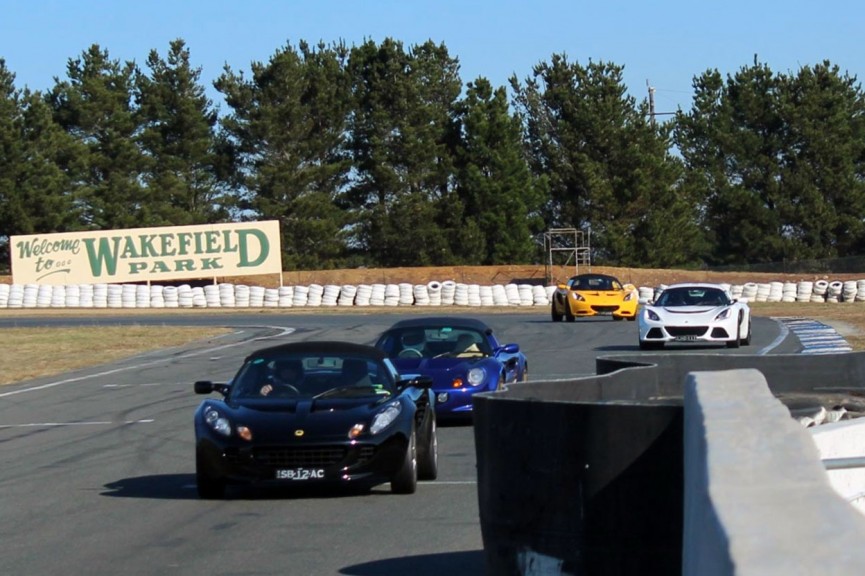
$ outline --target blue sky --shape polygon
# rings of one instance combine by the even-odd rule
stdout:
[[[55,77],[65,78],[66,63],[95,43],[108,50],[111,59],[136,61],[142,67],[151,48],[165,56],[170,40],[185,39],[194,66],[202,68],[202,79],[214,101],[219,98],[211,85],[227,62],[235,71],[248,71],[252,61],[266,61],[285,44],[345,41],[349,46],[393,37],[407,47],[430,40],[446,45],[451,56],[459,58],[463,83],[484,75],[495,85],[506,85],[511,74],[525,80],[536,63],[549,60],[554,53],[566,54],[571,62],[607,61],[624,66],[624,79],[630,93],[640,101],[648,97],[647,83],[655,88],[656,112],[690,108],[693,77],[710,68],[727,75],[753,63],[755,54],[777,74],[828,60],[862,81],[865,71],[865,2],[826,0],[820,3],[797,0],[728,0],[720,2],[669,0],[663,2],[535,0],[526,3],[509,0],[416,1],[248,0],[243,2],[219,0],[0,0],[0,56],[16,77],[16,87],[47,90]]]

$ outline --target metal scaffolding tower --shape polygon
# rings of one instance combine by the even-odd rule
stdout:
[[[590,228],[585,230],[573,228],[562,228],[558,229],[551,229],[544,233],[545,251],[548,256],[545,268],[547,282],[551,283],[554,266],[574,266],[574,274],[578,274],[580,266],[591,267],[591,248],[590,244],[591,234]]]

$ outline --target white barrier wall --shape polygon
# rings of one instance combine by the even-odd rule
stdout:
[[[0,284],[0,308],[171,308],[264,307],[433,306],[468,306],[475,307],[496,306],[549,306],[551,296],[557,287],[526,284],[484,285],[431,281],[427,284],[317,285],[271,288],[224,283],[201,287],[122,284],[45,285],[33,284]],[[734,297],[743,297],[755,302],[865,302],[865,280],[843,282],[813,282],[728,285]],[[651,299],[665,286],[655,287],[635,287],[641,299]]]
[[[757,369],[690,373],[686,381],[684,402],[685,474],[685,509],[682,575],[691,576],[788,576],[792,574],[815,574],[858,575],[865,573],[865,519],[832,486],[811,433],[792,418],[788,409],[772,395],[762,374]]]
[[[839,459],[862,459],[865,455],[865,419],[844,420],[828,424],[824,424],[809,428],[822,460]],[[830,484],[836,492],[857,509],[860,513],[865,514],[865,466],[854,466],[847,468],[827,470]]]

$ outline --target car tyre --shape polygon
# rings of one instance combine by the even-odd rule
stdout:
[[[400,468],[391,479],[391,489],[394,494],[412,494],[416,491],[418,475],[416,440],[416,433],[413,425]]]
[[[499,378],[496,386],[495,391],[500,391],[504,390],[506,382],[505,376],[503,373]]]
[[[551,318],[553,322],[561,322],[563,318],[563,315],[557,312],[556,306],[554,302],[552,305],[551,303]]]
[[[196,480],[198,496],[202,499],[223,499],[225,491],[225,484],[224,480],[214,477],[206,471],[206,465],[204,465],[198,453],[196,456]]]
[[[564,312],[565,318],[567,322],[573,322],[575,321],[575,317],[570,307],[570,306],[569,302],[565,301],[564,306]]]
[[[734,338],[726,343],[727,348],[739,348],[742,340],[741,335],[741,325],[744,317],[740,314],[738,321],[736,330],[736,334]]]
[[[752,336],[752,327],[751,322],[749,317],[748,326],[748,328],[746,336],[741,340],[741,344],[744,346],[748,346],[751,344]]]
[[[437,428],[435,416],[431,414],[428,420],[428,428],[426,436],[426,445],[423,449],[418,451],[418,479],[427,480],[435,480],[437,477],[438,466],[437,443]]]

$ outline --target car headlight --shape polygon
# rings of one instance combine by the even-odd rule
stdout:
[[[231,435],[231,425],[228,419],[220,414],[216,409],[210,407],[206,409],[204,416],[204,421],[214,431],[226,437]]]
[[[715,317],[715,320],[723,320],[729,317],[731,312],[731,308],[726,308]]]
[[[401,412],[402,408],[401,404],[398,402],[394,402],[388,405],[374,416],[370,429],[370,433],[374,435],[384,430],[394,422]]]
[[[628,301],[632,300],[637,296],[636,292],[631,291],[627,293],[623,299],[623,301]]]
[[[650,309],[646,309],[645,313],[647,318],[648,319],[652,321],[660,321],[659,317],[654,311]]]
[[[484,382],[485,377],[485,373],[483,369],[479,368],[473,368],[469,370],[467,376],[467,380],[468,384],[474,387],[481,386]]]
[[[571,297],[576,301],[585,301],[585,298],[580,294],[576,292],[571,292]]]

